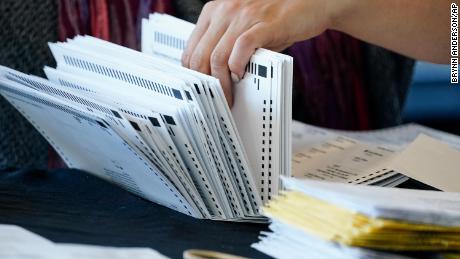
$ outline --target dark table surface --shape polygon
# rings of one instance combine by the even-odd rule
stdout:
[[[267,225],[261,224],[222,222],[195,219],[140,198],[116,186],[81,171],[65,169],[50,171],[28,169],[0,171],[0,223],[7,224],[16,224],[56,242],[77,243],[112,246],[141,247],[150,247],[171,258],[181,258],[184,250],[189,249],[208,249],[256,258],[264,258],[263,254],[250,247],[252,243],[256,242],[259,232],[267,229]]]

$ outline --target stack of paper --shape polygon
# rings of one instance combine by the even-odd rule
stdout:
[[[460,137],[418,125],[410,124],[386,129],[362,132],[340,131],[321,128],[297,122],[293,122],[293,160],[292,175],[298,179],[310,179],[364,185],[374,185],[388,187],[394,187],[411,178],[443,191],[460,192],[460,176],[457,172],[460,167]]]
[[[120,185],[128,190],[145,198],[194,217],[223,220],[246,221],[264,220],[259,211],[260,206],[271,200],[282,188],[280,177],[292,175],[300,179],[312,179],[361,185],[395,186],[411,177],[443,190],[460,190],[457,183],[460,177],[451,170],[459,167],[460,155],[425,138],[406,150],[380,143],[370,143],[353,139],[361,136],[323,130],[307,125],[305,138],[294,132],[296,146],[303,146],[291,159],[291,131],[292,57],[259,48],[248,62],[244,78],[234,86],[234,106],[229,109],[218,79],[182,67],[179,61],[194,25],[167,15],[153,14],[143,21],[142,38],[142,53],[88,36],[79,36],[62,43],[51,43],[50,47],[58,68],[44,67],[48,80],[24,74],[5,67],[0,67],[0,93],[30,121],[57,151],[69,167],[81,169]],[[433,177],[432,170],[438,170],[444,177]]]
[[[315,253],[323,253],[324,258],[342,258],[367,255],[375,252],[368,249],[374,249],[392,251],[460,251],[460,193],[455,193],[388,188],[373,186],[360,186],[309,180],[300,180],[292,178],[284,178],[283,182],[288,190],[272,201],[263,209],[264,213],[273,220],[272,233],[265,233],[260,242],[253,245],[257,249],[277,257],[283,257],[284,252],[292,250],[305,256],[311,251]],[[308,243],[307,247],[301,247],[299,243]],[[340,253],[345,253],[343,257],[339,257]]]
[[[109,258],[114,259],[130,259],[134,258],[141,259],[164,259],[168,258],[149,248],[132,248],[110,247],[74,244],[57,244],[36,234],[14,225],[4,225],[0,224],[0,258],[7,259],[22,259],[26,258],[33,259],[105,259]]]
[[[142,53],[87,36],[78,36],[63,43],[51,43],[50,47],[58,68],[45,67],[48,80],[24,74],[4,67],[0,68],[0,93],[28,119],[54,147],[70,168],[79,168],[116,183],[133,192],[148,199],[194,217],[227,220],[260,220],[259,207],[280,189],[278,176],[290,173],[290,118],[292,75],[292,57],[261,49],[257,51],[251,59],[244,79],[235,86],[235,101],[232,111],[228,106],[218,79],[182,67],[166,56],[172,53],[169,48],[157,47],[157,55]],[[160,24],[151,31],[145,26],[143,34],[157,37],[151,42],[175,46],[179,56],[194,25],[182,26],[185,22],[166,15],[152,15],[152,25]]]
[[[252,57],[246,67],[246,72],[242,81],[233,86],[234,104],[231,111],[243,145],[249,160],[249,164],[256,177],[256,184],[260,191],[262,202],[268,201],[279,188],[279,175],[289,176],[291,171],[291,155],[292,91],[292,79],[293,61],[291,57],[264,49],[258,49]],[[155,13],[150,15],[149,19],[144,19],[142,25],[142,52],[161,58],[180,65],[180,60],[188,39],[192,32],[194,25],[185,21],[163,14]]]
[[[293,153],[296,153],[314,145],[340,136],[348,137],[366,144],[379,145],[391,148],[397,150],[403,149],[417,138],[420,134],[424,134],[447,144],[455,149],[460,150],[460,137],[449,133],[444,132],[414,123],[405,124],[393,127],[375,130],[361,131],[356,131],[336,130],[323,128],[307,124],[297,121],[293,121],[292,125],[293,143]]]

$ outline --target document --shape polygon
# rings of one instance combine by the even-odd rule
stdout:
[[[415,124],[404,125],[386,129],[358,132],[334,130],[326,129],[294,121],[292,129],[293,139],[293,175],[300,179],[304,178],[356,184],[365,184],[391,187],[402,183],[410,177],[444,191],[460,192],[460,185],[456,184],[459,180],[457,172],[460,167],[456,161],[460,161],[457,153],[460,152],[460,137]]]
[[[447,144],[443,143],[425,135],[420,135],[418,138],[390,162],[389,167],[412,178],[441,190],[449,192],[460,192],[460,151],[454,149]]]
[[[261,197],[261,202],[265,202],[279,190],[279,175],[289,175],[291,167],[291,155],[292,81],[293,61],[291,57],[259,48],[247,63],[245,75],[241,81],[234,85],[234,103],[230,113],[232,118],[227,125],[232,124],[239,132],[233,136],[229,144],[233,146],[233,140],[238,139],[245,149],[237,150],[237,154],[243,152],[248,158],[249,165],[255,177],[255,181]],[[188,38],[193,31],[194,25],[167,15],[155,13],[143,21],[142,36],[142,52],[179,64],[182,53],[185,48]],[[223,133],[231,133],[226,128]],[[233,166],[242,167],[238,163]],[[236,158],[237,163],[241,158]]]
[[[266,231],[261,233],[259,242],[250,245],[259,251],[275,258],[289,259],[294,258],[343,259],[355,259],[359,258],[365,259],[369,258],[390,259],[409,259],[409,257],[390,252],[378,251],[356,247],[352,247],[329,241],[307,234],[304,231],[275,220],[269,226],[270,232]]]
[[[52,244],[52,242],[36,234],[16,225],[12,225],[0,224],[0,245],[20,243],[27,244],[48,245]],[[4,249],[0,249],[0,251],[2,250]]]
[[[118,259],[131,259],[135,258],[144,259],[164,259],[168,258],[149,248],[131,248],[109,247],[75,244],[57,244],[50,241],[21,227],[13,225],[0,225],[0,258],[5,259],[93,259],[105,259],[109,258]]]
[[[164,14],[152,14],[149,19],[144,20],[143,38],[153,37],[150,42],[155,45],[152,52],[147,46],[143,53],[88,36],[77,36],[64,42],[48,43],[57,64],[57,68],[45,67],[46,79],[26,74],[4,67],[0,67],[0,93],[31,122],[56,150],[69,167],[81,169],[118,185],[144,198],[193,217],[220,220],[247,221],[261,221],[259,208],[281,189],[279,175],[290,175],[291,170],[291,115],[292,57],[259,48],[251,58],[246,70],[245,78],[235,85],[235,100],[232,110],[228,105],[218,79],[183,67],[177,61],[195,25]]]
[[[445,190],[456,190],[453,181],[458,179],[451,169],[457,164],[440,159],[435,152],[416,153],[427,163],[436,159],[451,167],[442,172],[445,180],[431,179],[432,175],[425,171],[436,168],[425,166],[418,177],[417,164],[404,163],[405,159],[396,160],[409,142],[421,131],[459,148],[460,142],[457,137],[416,126],[412,126],[362,133],[326,130],[322,128],[296,123],[292,129],[292,84],[293,62],[292,57],[264,49],[257,49],[246,66],[244,79],[234,85],[234,106],[228,107],[219,79],[182,67],[178,61],[194,25],[168,15],[155,13],[143,20],[142,37],[143,53],[89,36],[77,36],[64,42],[48,43],[56,64],[56,68],[44,67],[46,79],[22,73],[6,67],[0,67],[0,94],[18,110],[50,143],[69,167],[83,170],[120,186],[139,196],[195,218],[232,221],[261,221],[260,207],[268,202],[282,190],[281,176],[362,185],[395,186],[411,177]],[[402,156],[415,156],[411,148]],[[455,159],[457,155],[445,155],[449,159]],[[431,165],[442,166],[435,162]]]
[[[413,123],[378,130],[356,131],[335,130],[318,127],[310,125],[297,121],[293,121],[292,127],[293,141],[293,152],[295,153],[301,149],[338,136],[344,136],[369,144],[382,145],[396,149],[401,149],[405,147],[416,139],[419,134],[424,134],[447,144],[455,149],[460,150],[460,137],[455,135],[444,132]]]
[[[345,208],[372,217],[376,217],[415,222],[445,226],[460,226],[460,193],[418,190],[395,188],[387,188],[376,186],[359,186],[340,183],[334,183],[304,179],[283,178],[283,182],[288,189],[297,191],[320,200],[326,201],[339,207]]]
[[[92,259],[99,258],[103,259],[107,258],[120,259],[134,259],[132,258],[141,259],[167,259],[167,257],[150,248],[130,248],[108,247],[87,245],[73,244],[57,244],[58,249],[66,253],[70,254],[72,258],[77,258]]]
[[[255,249],[277,258],[302,257],[313,258],[404,258],[408,257],[413,258],[411,254],[394,254],[403,251],[420,252],[415,255],[418,259],[424,251],[437,252],[460,251],[460,193],[415,190],[366,186],[291,178],[282,178],[287,190],[263,207],[263,213],[271,219],[270,232],[262,232],[258,243],[252,244]]]
[[[293,162],[293,176],[300,179],[306,178],[308,179],[347,183],[354,184],[372,184],[394,175],[397,173],[385,167],[391,159],[398,153],[388,148],[361,143],[358,141],[344,137],[339,136],[323,142],[322,143],[298,152],[294,155]]]

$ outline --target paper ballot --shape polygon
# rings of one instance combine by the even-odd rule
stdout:
[[[215,78],[182,67],[176,63],[194,26],[167,15],[156,14],[144,22],[143,39],[162,46],[155,46],[155,53],[149,54],[139,52],[88,36],[79,36],[61,43],[49,43],[50,48],[57,64],[56,68],[44,67],[48,80],[24,74],[4,67],[0,69],[0,93],[30,121],[45,137],[70,167],[82,169],[115,183],[145,198],[194,217],[224,220],[261,220],[259,207],[279,191],[279,175],[289,175],[291,166],[290,115],[292,79],[292,57],[261,49],[256,52],[248,65],[245,78],[235,86],[235,102],[232,110],[228,107],[219,81]],[[156,38],[149,40],[150,35]]]
[[[294,155],[293,162],[293,176],[297,178],[304,178],[329,181],[356,184],[360,184],[364,183],[368,184],[378,182],[383,179],[388,178],[389,174],[396,174],[385,167],[390,160],[398,153],[385,147],[367,145],[351,139],[340,136],[327,141],[324,141],[320,144],[299,152]]]
[[[410,177],[444,191],[456,192],[460,192],[460,151],[453,149],[448,145],[438,141],[425,135],[421,135],[404,150],[390,163],[390,167]]]
[[[256,221],[267,220],[260,214],[260,207],[268,202],[283,188],[279,177],[284,176],[365,185],[394,186],[408,179],[403,173],[430,184],[427,169],[416,178],[418,168],[395,162],[397,157],[405,154],[398,145],[387,145],[388,134],[354,135],[346,132],[330,131],[307,125],[294,128],[291,135],[292,77],[292,57],[259,48],[248,62],[244,78],[234,86],[234,106],[228,107],[219,79],[182,67],[179,61],[194,25],[165,14],[153,14],[142,22],[142,53],[89,36],[77,36],[64,42],[48,44],[57,64],[57,68],[45,67],[46,79],[24,74],[5,67],[0,67],[0,94],[28,119],[56,150],[69,167],[81,169],[112,182],[142,197],[196,218],[239,221]],[[453,190],[453,185],[448,180],[437,182],[435,186]],[[419,155],[428,161],[437,154],[426,153]],[[454,137],[441,135],[447,141],[454,143]],[[397,134],[407,139],[414,132]],[[439,133],[430,130],[431,136]]]
[[[270,231],[262,232],[259,238],[259,242],[252,244],[252,247],[274,258],[279,258],[286,259],[297,258],[340,259],[366,259],[370,258],[389,259],[408,259],[413,257],[405,256],[393,253],[373,250],[348,246],[332,242],[307,234],[303,231],[280,222],[272,218],[272,222],[269,227]]]
[[[267,201],[279,188],[279,175],[288,175],[291,167],[291,151],[292,83],[292,67],[293,63],[291,57],[259,48],[251,58],[246,68],[246,73],[242,80],[234,86],[234,104],[232,110],[233,126],[238,129],[240,139],[244,146],[244,151],[248,157],[250,166],[256,177],[256,183],[261,194],[262,201]],[[159,57],[163,57],[180,65],[181,56],[194,25],[167,15],[155,13],[143,21],[142,34],[142,52]]]
[[[460,226],[460,193],[405,189],[397,188],[387,188],[376,186],[360,186],[303,179],[284,178],[283,182],[289,190],[297,191],[306,195],[358,213],[375,218],[382,218],[405,221],[444,226],[448,227],[455,226]]]
[[[399,150],[404,148],[412,142],[421,134],[423,134],[445,143],[455,149],[460,150],[460,137],[455,135],[444,132],[413,123],[377,130],[361,131],[349,131],[328,129],[302,123],[294,120],[292,124],[293,144],[293,153],[330,139],[340,136],[342,136],[357,140],[363,143],[375,145],[381,145]]]
[[[290,255],[295,254],[300,258],[390,258],[407,257],[393,254],[394,251],[460,251],[460,193],[413,190],[394,188],[384,188],[376,186],[365,186],[309,180],[300,180],[292,178],[283,178],[287,190],[266,205],[263,210],[266,215],[272,219],[271,232],[262,232],[261,241],[253,245],[256,249],[276,257],[287,258],[286,253]]]
[[[399,173],[388,166],[388,163],[394,159],[399,153],[397,148],[391,145],[377,144],[368,141],[364,142],[348,137],[336,133],[337,131],[325,129],[297,122],[293,122],[293,146],[292,175],[297,178],[302,179],[312,179],[353,184],[386,186],[387,187],[393,187],[407,180],[408,177]]]
[[[312,179],[355,184],[375,185],[391,187],[400,184],[410,177],[426,184],[444,191],[460,192],[458,169],[460,165],[460,137],[415,124],[409,124],[381,130],[358,132],[331,130],[313,126],[293,121],[293,176],[300,179]]]

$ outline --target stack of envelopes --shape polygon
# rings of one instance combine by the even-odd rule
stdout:
[[[373,186],[360,186],[331,183],[308,180],[299,180],[291,178],[283,181],[288,189],[266,205],[262,212],[274,221],[274,233],[268,233],[256,247],[264,252],[269,244],[276,246],[275,240],[290,239],[315,238],[335,244],[339,247],[348,246],[391,251],[460,251],[460,193],[454,193],[388,188]]]

